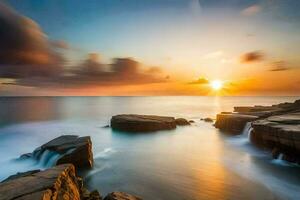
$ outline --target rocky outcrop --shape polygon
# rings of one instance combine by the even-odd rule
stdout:
[[[240,134],[243,130],[247,122],[251,122],[259,118],[256,116],[239,114],[235,113],[220,113],[222,114],[218,114],[216,119],[215,126],[215,127],[220,129],[231,133],[232,134]]]
[[[113,192],[109,194],[103,199],[106,200],[142,200],[142,198],[135,196],[122,192]]]
[[[64,165],[60,165],[47,170],[35,173],[28,174],[27,176],[17,177],[6,181],[0,184],[0,200],[41,200],[68,199],[81,200],[81,189],[75,174],[75,169],[73,165],[69,164]]]
[[[283,154],[282,159],[292,162],[296,162],[300,163],[300,112],[298,113],[292,113],[283,115],[279,115],[266,118],[267,119],[258,120],[252,123],[252,127],[253,129],[250,136],[251,142],[258,146],[272,150],[272,154],[275,159],[281,154]]]
[[[181,126],[191,125],[189,124],[191,123],[187,120],[183,118],[179,118],[175,119],[175,121],[176,125]]]
[[[251,130],[250,138],[251,142],[257,146],[271,150],[273,158],[278,158],[281,154],[280,158],[292,162],[300,163],[300,99],[292,103],[283,103],[270,106],[235,107],[234,109],[235,113],[222,113],[217,115],[217,120],[215,126],[216,127],[222,130],[226,130],[231,132],[241,133],[247,122],[251,122],[252,132]]]
[[[151,115],[142,115],[125,114],[121,115],[117,115],[112,117],[111,120],[111,125],[112,129],[123,131],[132,132],[148,132],[162,130],[168,130],[175,129],[176,127],[176,122],[174,117],[157,116]]]
[[[51,153],[55,153],[59,155],[59,156],[55,164],[57,165],[67,163],[71,163],[78,169],[91,168],[93,165],[92,142],[89,136],[84,137],[80,137],[75,135],[64,135],[50,141],[34,150],[33,153],[25,154],[20,157],[22,159],[29,159],[27,158],[33,159],[40,160],[42,156],[46,153],[50,154]]]
[[[261,118],[265,118],[271,116],[285,114],[292,112],[299,111],[300,113],[300,100],[296,100],[295,102],[291,103],[282,103],[270,106],[254,106],[238,107],[234,107],[234,112],[241,113],[239,114],[253,115],[257,116]]]
[[[0,183],[0,200],[102,200],[100,193],[96,190],[91,192],[84,187],[83,181],[80,177],[76,176],[76,171],[75,167],[71,164],[64,164],[62,165],[58,165],[44,171],[36,170],[20,173],[11,176]],[[107,195],[104,199],[109,200],[142,200],[142,198],[135,196],[122,192],[112,192]]]

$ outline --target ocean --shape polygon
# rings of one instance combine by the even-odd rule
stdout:
[[[58,136],[73,134],[83,136],[89,135],[92,139],[95,165],[93,169],[82,175],[89,190],[98,189],[103,196],[112,191],[122,191],[143,197],[146,200],[205,200],[228,199],[232,200],[265,199],[300,199],[300,166],[280,160],[272,160],[270,152],[264,151],[253,146],[248,139],[248,131],[247,126],[241,135],[235,136],[226,135],[214,127],[212,123],[207,123],[199,119],[207,117],[215,118],[216,114],[222,111],[232,111],[234,106],[269,105],[284,102],[292,102],[300,97],[207,97],[168,96],[164,97],[0,97],[0,181],[17,172],[22,172],[37,168],[44,169],[54,164],[57,155],[47,155],[39,162],[16,160],[22,154],[31,152],[37,147]],[[190,126],[182,127],[169,131],[161,131],[146,134],[140,133],[132,134],[115,131],[103,127],[109,124],[110,118],[117,114],[147,114],[182,117],[196,122]]]

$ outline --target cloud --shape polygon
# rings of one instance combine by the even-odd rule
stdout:
[[[245,16],[252,16],[260,12],[261,12],[262,8],[260,5],[255,4],[246,8],[241,11],[241,14]]]
[[[264,54],[262,52],[258,51],[254,51],[252,52],[248,52],[242,55],[241,54],[240,61],[243,63],[248,63],[262,61],[264,58]]]
[[[0,3],[0,78],[14,79],[14,85],[36,87],[59,87],[63,86],[70,87],[79,87],[89,85],[95,86],[104,85],[122,85],[139,84],[163,82],[167,81],[166,75],[164,75],[159,67],[145,67],[139,62],[132,58],[114,58],[111,63],[107,64],[101,61],[101,56],[97,53],[90,53],[87,58],[77,65],[64,68],[65,60],[61,54],[61,50],[67,50],[71,47],[63,40],[53,41],[48,40],[47,36],[42,30],[37,23],[30,19],[19,14],[15,11],[2,3]]]
[[[208,84],[209,83],[209,79],[208,81],[207,79],[202,77],[203,78],[200,78],[197,80],[189,82],[188,84]]]
[[[47,37],[38,25],[38,24],[29,18],[18,14],[12,9],[0,2],[0,73],[0,77],[13,78],[32,76],[46,76],[57,75],[62,69],[61,65],[64,61],[62,56],[52,49]]]
[[[55,48],[67,50],[71,48],[70,47],[68,43],[62,40],[57,40],[55,41],[51,41],[51,45]]]
[[[167,82],[166,75],[157,72],[161,71],[159,67],[151,68],[142,68],[142,66],[139,62],[132,58],[114,58],[110,64],[105,64],[100,62],[100,58],[99,54],[93,53],[89,54],[87,59],[77,66],[71,67],[77,69],[70,71],[59,77],[41,78],[19,79],[17,84],[25,86],[48,87],[56,87],[60,86],[69,87],[73,87],[113,85],[126,85],[143,84],[152,83]]]
[[[283,61],[276,61],[278,62],[273,62],[271,65],[271,69],[268,71],[274,71],[272,72],[281,71],[286,71],[291,69],[291,67],[289,67],[285,64],[287,63]]]

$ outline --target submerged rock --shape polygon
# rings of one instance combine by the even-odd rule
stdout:
[[[55,164],[57,165],[67,163],[72,163],[77,169],[90,168],[93,166],[93,162],[92,145],[91,140],[89,136],[84,137],[80,137],[75,135],[64,135],[54,139],[43,145],[34,150],[33,154],[25,154],[20,157],[22,159],[27,158],[31,158],[39,160],[48,153],[51,157],[51,153],[60,154]]]
[[[205,122],[211,123],[215,121],[211,118],[202,118],[201,120]]]
[[[220,129],[221,130],[228,131],[232,133],[233,134],[241,134],[247,122],[251,122],[258,119],[258,117],[256,116],[249,115],[245,115],[234,113],[222,113],[217,115],[217,118],[215,123],[215,127]]]
[[[113,192],[109,194],[103,199],[106,200],[142,200],[142,198],[135,196],[122,192]]]
[[[175,121],[176,125],[181,126],[191,125],[190,124],[190,122],[183,118],[179,118],[175,119]]]
[[[122,115],[117,115],[112,117],[111,120],[111,127],[116,130],[131,132],[148,132],[162,130],[169,130],[177,128],[176,127],[175,117],[158,116],[150,115],[138,115],[128,114],[124,114]]]
[[[5,182],[0,184],[0,199],[3,200],[36,200],[69,199],[80,200],[80,189],[78,184],[74,166],[70,164],[63,165],[57,166],[47,170],[31,174],[11,180]]]

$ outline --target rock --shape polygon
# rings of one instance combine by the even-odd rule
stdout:
[[[89,192],[86,188],[82,188],[81,197],[82,200],[102,200],[102,198],[100,194],[97,190],[95,190],[91,192]]]
[[[32,157],[34,155],[31,153],[27,153],[22,155],[21,154],[20,159],[27,159]]]
[[[122,192],[113,192],[109,194],[103,199],[106,200],[142,200],[142,198],[135,196]]]
[[[74,166],[70,164],[66,164],[64,165],[56,166],[47,170],[35,173],[29,174],[27,176],[19,177],[15,179],[9,180],[5,182],[0,184],[0,200],[51,200],[56,199],[58,200],[63,199],[67,199],[80,200],[80,190],[78,186],[77,179]]]
[[[44,144],[36,149],[32,154],[28,154],[23,155],[19,158],[28,158],[29,155],[31,156],[31,158],[39,160],[43,155],[43,154],[51,152],[54,153],[59,154],[59,157],[55,164],[57,165],[67,163],[71,163],[78,169],[88,168],[92,168],[93,164],[92,144],[89,136],[84,137],[80,137],[75,135],[63,135],[48,142],[48,143]]]
[[[112,117],[111,120],[111,125],[112,129],[123,131],[132,132],[148,132],[162,130],[168,130],[175,129],[176,127],[175,117],[156,116],[150,115],[142,115],[124,114],[122,115],[117,115]]]
[[[98,191],[89,192],[86,188],[83,187],[82,180],[81,178],[76,176],[75,167],[71,164],[66,164],[53,167],[44,171],[37,170],[20,173],[11,176],[5,180],[5,182],[0,183],[0,200],[63,200],[67,199],[82,200],[102,200],[102,198]]]
[[[250,136],[251,142],[257,145],[257,146],[275,151],[276,148],[276,152],[272,152],[274,157],[278,157],[279,154],[284,154],[283,159],[294,162],[300,163],[300,113],[291,113],[289,114],[281,115],[268,117],[268,118],[255,121],[252,124],[253,131],[252,131]]]
[[[254,106],[238,107],[234,107],[234,112],[237,112],[241,114],[252,115],[259,116],[260,118],[264,118],[275,115],[286,114],[292,111],[300,111],[300,100],[296,100],[295,102],[291,103],[282,103],[270,106]]]
[[[279,149],[275,147],[274,149],[273,147],[272,154],[272,158],[274,159],[278,159],[278,158],[280,154],[280,150]]]
[[[195,121],[194,120],[190,120],[187,122],[191,123],[195,123]]]
[[[204,120],[202,121],[212,123],[214,120],[210,118],[203,118],[200,120]]]
[[[227,131],[233,134],[241,134],[247,122],[251,122],[259,118],[256,116],[249,115],[245,115],[234,113],[226,114],[222,113],[217,115],[217,118],[215,123],[215,127],[221,129],[219,130]]]
[[[175,119],[175,121],[176,125],[181,126],[191,125],[190,124],[190,122],[183,118],[179,118]]]
[[[29,176],[36,173],[40,172],[40,170],[32,170],[30,171],[24,172],[20,172],[14,175],[12,175],[7,178],[1,182],[1,183],[9,181],[15,179],[27,176]]]

